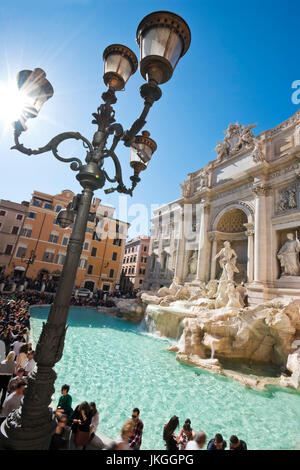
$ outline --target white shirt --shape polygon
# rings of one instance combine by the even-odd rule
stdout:
[[[34,359],[30,359],[32,360],[29,360],[25,366],[25,371],[29,373],[32,372],[36,364],[35,360]]]
[[[193,440],[188,442],[185,448],[185,452],[187,450],[201,450],[196,442],[196,441]]]
[[[2,417],[7,417],[13,410],[17,409],[20,405],[24,395],[22,394],[18,394],[15,392],[13,392],[6,398],[3,404],[3,406],[1,414]]]
[[[15,354],[16,357],[19,353],[19,350],[21,346],[21,345],[25,344],[24,342],[16,341],[13,343],[13,350]]]

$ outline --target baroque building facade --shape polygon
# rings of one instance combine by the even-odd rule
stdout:
[[[126,243],[125,250],[122,267],[122,272],[120,282],[120,289],[124,291],[131,291],[139,289],[142,287],[142,284],[145,277],[147,263],[148,261],[148,256],[150,240],[150,236],[140,236],[130,240]]]
[[[52,195],[37,191],[33,192],[31,200],[23,209],[23,218],[19,222],[20,226],[4,272],[6,276],[11,275],[16,278],[25,276],[32,279],[51,279],[58,281],[61,274],[73,225],[67,228],[61,228],[57,221],[57,216],[60,210],[65,209],[75,196],[71,190],[63,190],[60,194]],[[121,273],[123,257],[129,224],[114,218],[114,207],[102,205],[100,199],[94,198],[91,204],[83,248],[78,267],[76,277],[75,286],[87,288],[94,292],[98,289],[106,291],[114,291],[119,282]],[[13,206],[14,213],[22,214],[21,205],[10,202]],[[32,263],[29,263],[30,258],[34,258]]]
[[[23,201],[21,204],[5,200],[0,200],[0,274],[3,274],[7,268],[13,255],[16,244],[21,232],[27,212],[29,204],[29,202]]]
[[[152,218],[151,238],[148,263],[143,288],[153,290],[163,286],[169,286],[173,280],[180,283],[200,283],[219,278],[221,270],[217,255],[223,247],[224,241],[228,241],[237,254],[237,271],[235,281],[246,285],[250,303],[257,303],[279,296],[290,295],[300,297],[299,243],[300,231],[300,110],[294,116],[272,129],[263,132],[256,137],[252,130],[256,125],[229,124],[223,142],[219,142],[216,148],[217,158],[199,170],[189,174],[187,178],[181,186],[182,197],[157,209]],[[293,269],[285,267],[290,264],[289,257],[292,257]]]

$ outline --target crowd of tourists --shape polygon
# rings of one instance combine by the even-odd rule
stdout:
[[[12,293],[20,297],[25,293],[30,298],[34,299],[32,303],[37,304],[47,303],[51,304],[56,293],[58,284],[58,280],[51,279],[46,276],[39,275],[35,280],[27,277],[21,278],[17,276],[0,274],[0,284],[2,284],[2,293],[8,295]],[[77,285],[73,290],[72,297],[70,303],[71,306],[98,307],[114,307],[114,298],[136,298],[139,289],[129,290],[123,290],[117,289],[113,291],[105,291],[101,289],[97,289],[89,295],[84,295],[78,294],[79,288]],[[15,286],[15,291],[12,292],[13,286]]]
[[[21,405],[27,383],[27,377],[35,368],[34,352],[30,340],[30,316],[29,311],[30,305],[51,303],[54,297],[47,293],[36,293],[25,292],[8,296],[3,293],[0,297],[0,425],[9,414]],[[50,450],[82,450],[97,449],[124,450],[139,450],[142,445],[142,438],[144,427],[138,407],[133,409],[131,418],[127,420],[114,441],[104,442],[97,434],[100,417],[95,403],[85,401],[72,408],[72,398],[69,392],[70,386],[66,384],[61,388],[61,395],[56,410],[57,426],[51,438]],[[166,450],[171,451],[185,450],[190,451],[199,450],[205,447],[209,450],[247,450],[247,444],[235,435],[231,436],[228,444],[221,434],[217,434],[207,442],[207,436],[203,431],[197,432],[191,427],[191,421],[187,419],[180,430],[177,416],[173,416],[164,426],[163,435]]]
[[[118,450],[140,450],[142,445],[142,438],[144,429],[144,425],[140,417],[140,411],[137,407],[133,409],[131,417],[124,424],[119,434],[114,441],[104,442],[96,433],[99,426],[99,413],[94,402],[89,403],[85,401],[78,405],[73,412],[72,405],[72,398],[69,392],[70,388],[66,383],[61,390],[61,396],[58,403],[56,411],[57,421],[57,426],[51,439],[50,450],[66,450],[70,449],[83,450],[99,449]],[[227,450],[225,449],[240,451],[247,450],[246,442],[234,435],[230,436],[228,448],[226,441],[220,433],[216,434],[214,437],[207,441],[207,436],[203,431],[197,432],[192,428],[190,419],[187,419],[177,434],[175,432],[178,427],[179,430],[179,418],[174,416],[164,425],[163,432],[163,438],[166,450],[175,452],[180,451],[193,451],[205,448],[210,451]]]
[[[24,389],[27,383],[27,377],[35,366],[34,353],[30,339],[30,321],[29,308],[34,299],[29,298],[23,294],[20,298],[10,298],[4,295],[0,297],[0,396],[0,423],[8,416],[10,412],[19,407],[23,397]]]

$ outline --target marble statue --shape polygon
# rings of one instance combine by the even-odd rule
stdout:
[[[297,231],[296,234],[296,239],[294,239],[294,233],[287,233],[287,240],[284,244],[280,249],[277,255],[281,265],[282,271],[283,276],[300,276],[300,265],[299,258],[300,246],[300,242],[297,237]]]
[[[180,184],[181,189],[182,193],[182,196],[187,198],[191,197],[193,190],[193,185],[191,180],[190,178],[183,183],[185,184]]]
[[[226,305],[226,307],[240,308],[244,307],[244,304],[241,299],[240,294],[238,290],[235,286],[233,282],[229,282],[227,285],[226,293],[228,297],[228,302]]]
[[[234,281],[234,273],[238,273],[239,271],[236,266],[237,257],[236,252],[232,249],[229,241],[225,241],[224,246],[220,251],[215,257],[214,260],[220,258],[219,263],[222,269],[222,273],[220,279],[221,280],[230,281]]]
[[[189,274],[196,274],[197,270],[198,258],[198,253],[196,249],[192,254],[189,260],[188,266],[188,270]]]
[[[221,308],[226,306],[228,302],[227,285],[227,281],[225,280],[220,280],[218,286],[216,297],[215,306],[215,308]]]

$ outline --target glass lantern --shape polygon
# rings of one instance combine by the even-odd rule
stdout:
[[[33,118],[37,116],[41,108],[46,101],[53,96],[54,92],[53,88],[49,81],[46,78],[46,74],[41,68],[37,68],[32,71],[30,70],[23,70],[18,73],[17,78],[17,84],[20,91],[25,99],[24,101],[25,103],[23,111],[23,115],[24,119]]]
[[[153,154],[157,150],[157,145],[155,141],[150,138],[150,133],[147,131],[143,131],[141,136],[140,134],[135,137],[134,143],[131,147],[130,152],[130,164],[137,174],[141,171],[146,169],[151,159]]]
[[[179,60],[187,51],[190,45],[191,37],[190,29],[185,21],[179,16],[173,13],[164,11],[159,11],[146,16],[138,26],[136,35],[141,57],[140,70],[143,77],[148,81],[154,80],[158,85],[166,82],[170,79]]]
[[[104,68],[104,72],[103,79],[106,86],[115,90],[118,91],[122,90],[130,77],[130,76],[136,72],[138,62],[136,56],[130,49],[125,46],[118,44],[114,44],[109,46],[104,50],[103,54]]]

